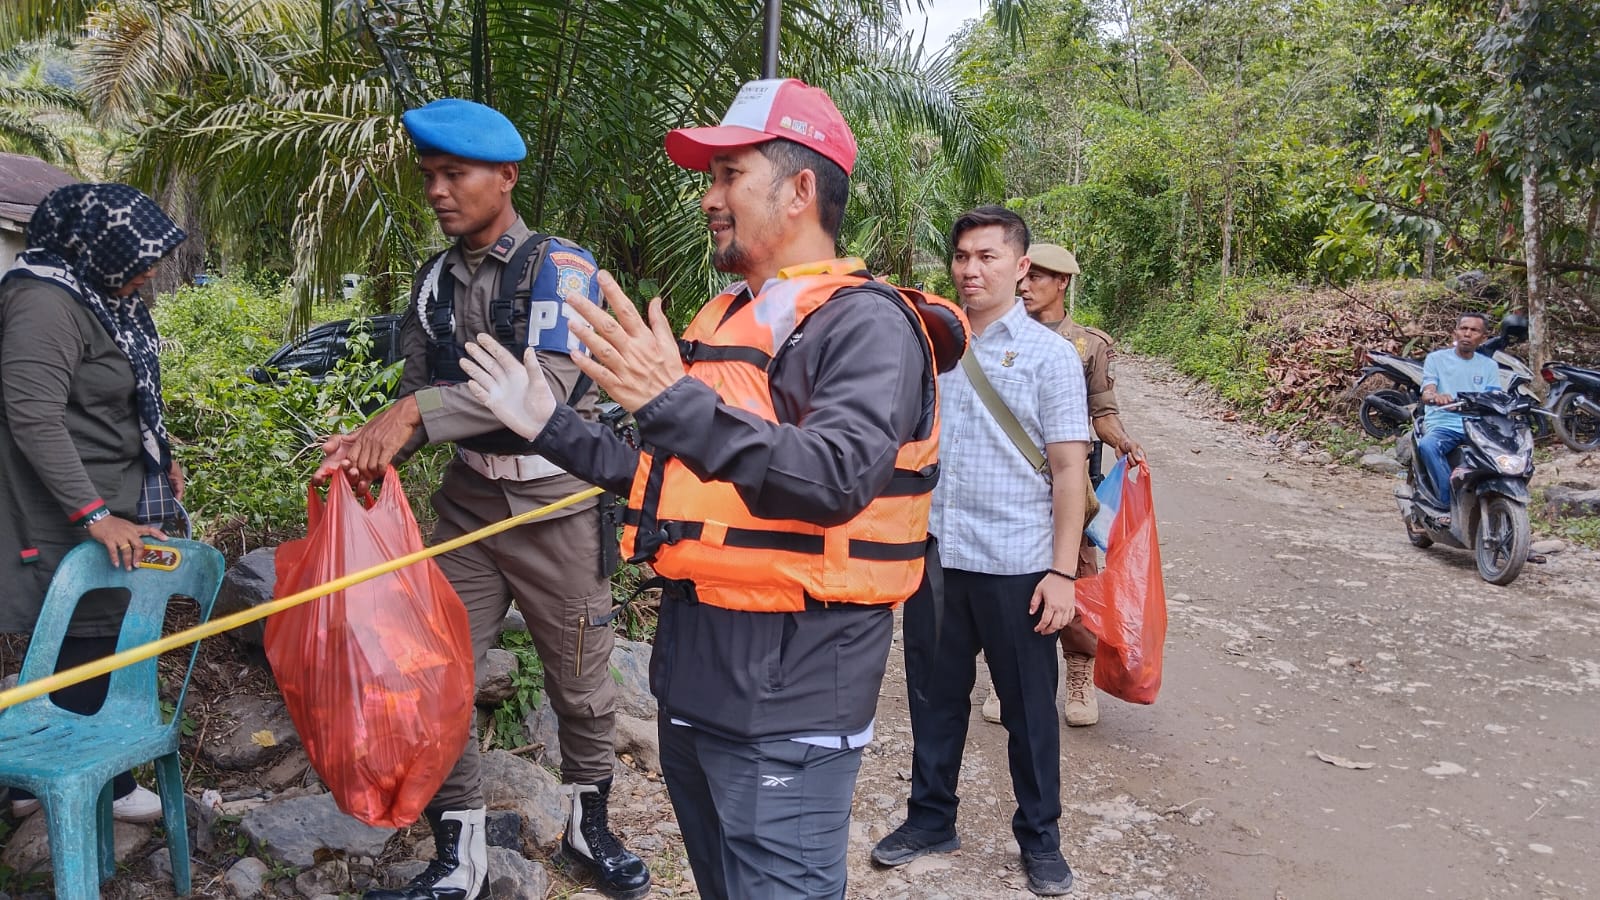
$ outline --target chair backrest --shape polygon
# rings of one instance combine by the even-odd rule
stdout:
[[[129,598],[117,645],[118,652],[160,638],[168,601],[174,594],[193,598],[198,605],[200,621],[208,620],[225,571],[223,554],[208,545],[191,540],[173,539],[159,542],[146,540],[144,558],[132,572],[113,565],[103,545],[89,540],[68,551],[53,576],[18,679],[21,684],[52,674],[72,615],[84,593],[101,589],[126,590]],[[132,710],[142,703],[152,716],[159,716],[156,687],[156,658],[113,671],[105,708],[118,704],[123,710]],[[199,644],[191,649],[177,706],[180,710]]]

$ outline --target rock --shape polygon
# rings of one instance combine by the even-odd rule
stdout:
[[[558,718],[548,702],[543,702],[526,716],[523,723],[523,732],[528,743],[541,747],[531,758],[539,764],[556,769],[560,768],[562,760],[558,737]]]
[[[222,769],[245,770],[264,766],[289,748],[299,747],[300,740],[282,700],[277,697],[262,697],[250,694],[238,694],[222,700],[211,711],[226,713],[236,724],[230,732],[210,732],[199,748],[200,755],[210,764]]]
[[[337,895],[350,887],[350,873],[348,863],[342,859],[330,859],[300,873],[294,879],[296,889],[303,897],[314,898],[325,895]]]
[[[1403,466],[1409,466],[1413,455],[1413,444],[1408,440],[1399,440],[1394,447],[1394,455],[1397,461]]]
[[[488,808],[514,810],[523,818],[524,847],[531,853],[554,845],[559,839],[567,820],[567,793],[554,776],[543,768],[508,752],[498,750],[482,755],[483,790]]]
[[[213,616],[218,617],[254,608],[273,599],[276,576],[275,567],[275,548],[260,548],[242,556],[226,573],[216,599]],[[233,630],[231,634],[249,644],[260,647],[263,643],[264,621],[258,621]]]
[[[516,689],[513,678],[519,667],[515,655],[505,649],[491,648],[487,652],[477,670],[476,704],[480,707],[494,707],[515,695]]]
[[[262,895],[270,869],[266,863],[253,857],[246,857],[234,864],[226,873],[225,880],[234,895],[244,900],[251,900]]]
[[[1558,515],[1571,517],[1582,516],[1600,516],[1600,490],[1569,482],[1550,486],[1545,492],[1545,505],[1548,510]]]
[[[1402,471],[1402,466],[1397,460],[1390,456],[1383,454],[1369,454],[1363,455],[1360,461],[1361,466],[1384,474],[1396,474]]]
[[[164,884],[171,884],[173,877],[173,872],[171,862],[171,855],[168,848],[164,846],[154,851],[146,860],[154,878]]]
[[[8,690],[17,686],[20,677],[20,673],[13,673],[0,679],[0,690]]]
[[[638,719],[622,714],[615,716],[615,751],[619,757],[625,753],[632,755],[635,767],[646,773],[659,773],[661,769],[658,730],[655,722]]]
[[[1319,451],[1310,455],[1309,462],[1319,465],[1325,465],[1332,464],[1335,460],[1333,454],[1327,451]]]
[[[49,871],[51,867],[47,816],[40,812],[25,818],[9,836],[4,852],[0,852],[0,865],[24,874]],[[154,825],[114,821],[114,852],[117,863],[129,862],[135,851],[139,849],[150,839],[154,829]]]
[[[650,691],[649,674],[652,648],[650,644],[617,639],[609,662],[618,685],[618,711],[636,718],[653,721],[657,714],[657,703]]]
[[[336,850],[348,855],[379,856],[396,829],[370,827],[338,810],[330,794],[317,794],[274,801],[246,812],[240,822],[240,829],[260,848],[274,857],[295,866],[306,867],[316,862],[316,853],[320,850]]]
[[[512,810],[492,810],[486,814],[486,842],[491,847],[498,847],[520,852],[522,841],[522,820],[520,815]]]
[[[1530,546],[1530,552],[1540,554],[1554,554],[1562,552],[1567,549],[1567,543],[1558,539],[1549,539],[1547,540],[1534,541]]]
[[[543,866],[527,859],[517,852],[492,845],[489,850],[488,892],[483,896],[497,900],[519,900],[544,897],[549,890],[549,877]]]
[[[408,860],[394,864],[386,868],[386,877],[382,879],[385,887],[396,888],[407,884],[425,869],[433,855],[430,851],[429,860]]]

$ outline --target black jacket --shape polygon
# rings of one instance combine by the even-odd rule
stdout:
[[[932,377],[919,336],[901,304],[875,289],[848,289],[811,314],[780,351],[769,368],[777,424],[722,403],[711,387],[686,377],[636,412],[640,441],[657,453],[674,455],[700,478],[731,483],[754,514],[833,526],[853,518],[888,486],[899,447],[913,439],[933,412],[926,401]],[[841,604],[801,613],[755,613],[723,609],[693,602],[692,584],[680,583],[665,592],[652,661],[652,687],[663,714],[733,739],[755,741],[862,732],[873,718],[893,632],[892,609]],[[535,442],[538,451],[583,478],[626,496],[638,463],[638,453],[602,426],[587,422],[561,406]]]

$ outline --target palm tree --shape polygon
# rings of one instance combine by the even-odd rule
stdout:
[[[671,166],[660,147],[666,129],[717,120],[742,81],[758,71],[760,9],[748,0],[684,0],[617,3],[604,0],[281,0],[271,5],[296,28],[250,27],[245,12],[252,0],[110,0],[80,15],[80,3],[60,4],[62,20],[88,23],[99,95],[139,114],[126,166],[134,183],[157,184],[203,172],[216,228],[237,246],[275,222],[291,246],[302,315],[319,292],[331,293],[344,270],[381,275],[406,272],[437,237],[421,200],[408,143],[398,126],[398,112],[438,96],[465,96],[493,104],[520,126],[530,147],[517,199],[531,226],[579,239],[633,288],[677,298],[680,316],[706,296],[711,283],[707,239],[694,202],[702,179]],[[971,185],[993,182],[993,147],[950,69],[925,66],[919,51],[893,40],[899,4],[864,0],[791,0],[785,7],[783,71],[830,89],[859,130],[909,125],[935,135],[942,157]],[[40,0],[19,0],[17,11],[0,15],[0,36],[50,21]],[[153,51],[134,66],[137,49],[155,47],[180,58],[167,64]],[[176,29],[180,39],[149,41],[156,28]],[[306,8],[318,8],[320,21],[305,25]],[[132,19],[139,27],[111,26]]]
[[[76,168],[77,162],[71,135],[74,126],[84,122],[87,109],[82,97],[68,86],[53,83],[44,76],[43,58],[50,48],[38,43],[25,43],[0,53],[0,151],[28,154],[70,168]]]
[[[47,85],[0,85],[0,151],[23,153],[69,168],[76,168],[77,160],[70,142],[53,120],[57,117],[82,118],[88,111],[80,96],[68,89]]]

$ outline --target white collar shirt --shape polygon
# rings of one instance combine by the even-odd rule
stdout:
[[[1036,472],[983,403],[960,365],[939,377],[941,428],[939,481],[931,501],[930,532],[937,538],[944,567],[1001,576],[1042,572],[1053,564],[1053,511],[1050,480]],[[984,373],[1041,453],[1047,444],[1091,440],[1082,362],[1071,342],[1028,317],[1021,301],[1015,301],[1011,309],[972,340],[971,349]]]

